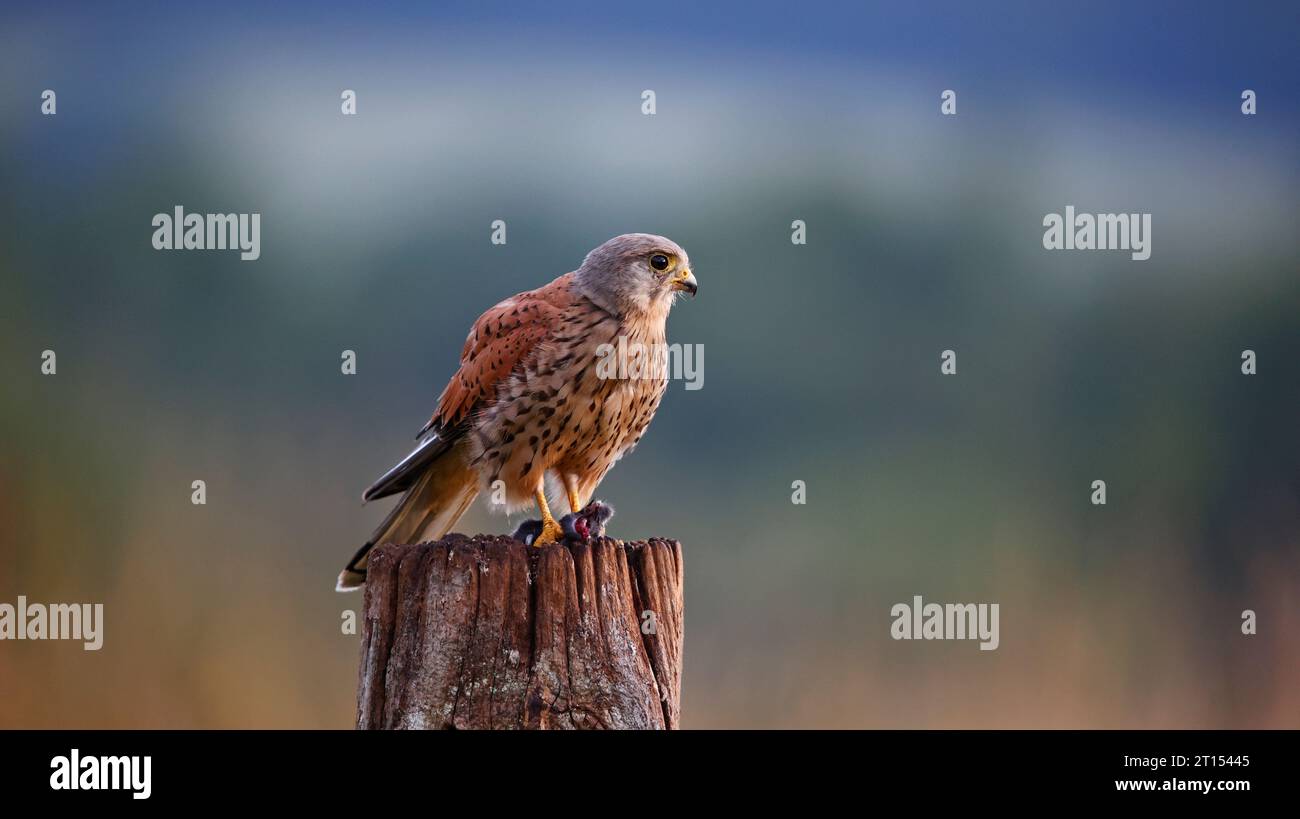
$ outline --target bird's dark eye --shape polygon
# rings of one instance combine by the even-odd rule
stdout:
[[[650,262],[651,265],[655,270],[662,271],[668,267],[669,261],[668,257],[662,254],[656,254],[651,257]]]

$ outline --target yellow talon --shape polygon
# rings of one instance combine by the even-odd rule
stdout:
[[[542,531],[533,542],[533,547],[541,547],[559,541],[563,533],[563,529],[553,517],[550,511],[543,491],[539,489],[535,494],[535,498],[538,505],[542,522]]]
[[[542,547],[559,541],[563,532],[562,528],[558,523],[553,520],[543,520],[543,530],[531,544],[535,547]]]

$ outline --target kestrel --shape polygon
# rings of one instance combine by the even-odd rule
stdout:
[[[585,508],[606,472],[641,439],[666,389],[667,374],[664,366],[643,366],[666,350],[666,320],[678,292],[696,293],[698,287],[685,250],[664,236],[626,234],[611,239],[590,252],[577,270],[564,274],[538,289],[517,294],[492,307],[475,321],[461,354],[459,371],[448,382],[428,423],[417,433],[418,446],[363,493],[365,501],[400,493],[404,495],[338,577],[337,590],[356,589],[365,582],[368,551],[379,542],[411,543],[440,538],[452,528],[481,491],[503,491],[507,510],[519,509],[535,501],[542,517],[535,547],[556,541],[564,532],[548,507],[545,491],[548,475],[563,489],[573,514]],[[611,350],[625,351],[633,366],[599,366]]]

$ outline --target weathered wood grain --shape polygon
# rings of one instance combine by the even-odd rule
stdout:
[[[366,585],[358,688],[357,727],[365,729],[586,728],[678,728],[683,632],[683,563],[680,543],[666,540],[625,543],[608,538],[534,548],[507,537],[450,535],[432,544],[379,546],[371,554]]]

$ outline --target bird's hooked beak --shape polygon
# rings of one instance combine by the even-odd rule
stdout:
[[[688,292],[693,298],[696,294],[698,289],[698,283],[690,268],[683,267],[677,272],[673,276],[668,282],[673,290],[680,290]]]

